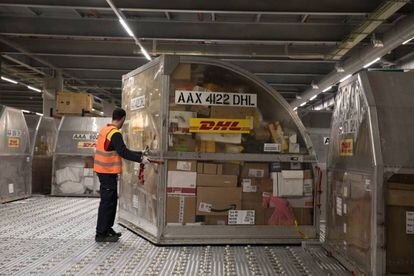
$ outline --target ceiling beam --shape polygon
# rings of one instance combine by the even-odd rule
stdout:
[[[304,44],[323,44],[330,45],[338,43],[346,35],[351,31],[353,26],[340,24],[326,24],[310,23],[306,24],[288,23],[274,23],[262,24],[242,23],[238,24],[221,22],[217,23],[205,22],[192,23],[188,22],[139,22],[128,19],[128,23],[135,35],[143,40],[180,41],[199,41],[231,43],[243,43],[247,42],[267,44],[293,43]],[[8,17],[2,16],[0,20],[0,34],[7,35],[70,37],[84,37],[102,39],[107,38],[126,39],[124,31],[116,19],[66,19],[48,18],[38,17],[34,18],[28,17]],[[11,19],[14,24],[9,24]]]
[[[258,13],[282,15],[299,14],[330,15],[351,15],[364,16],[378,6],[381,1],[377,0],[366,1],[350,0],[346,1],[334,0],[327,1],[324,5],[316,5],[305,0],[300,0],[292,2],[284,2],[282,6],[279,2],[269,1],[238,1],[228,2],[216,0],[194,2],[186,0],[176,0],[167,4],[162,1],[142,0],[138,2],[131,0],[122,0],[118,5],[121,10],[132,12],[155,12],[159,13],[164,11],[186,13],[205,13],[246,14],[254,14]],[[28,0],[16,0],[10,1],[0,0],[1,5],[11,7],[29,7],[60,9],[71,8],[104,11],[109,11],[108,7],[104,4],[96,1],[76,0],[61,0],[56,2],[43,0],[38,0],[34,3]]]

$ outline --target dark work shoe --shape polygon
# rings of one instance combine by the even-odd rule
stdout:
[[[95,237],[95,241],[98,242],[117,242],[119,239],[119,237],[115,236],[109,236],[111,235],[106,236],[96,235]]]
[[[111,227],[108,232],[109,237],[110,236],[114,236],[118,237],[118,238],[122,236],[122,233],[118,232],[115,232]]]

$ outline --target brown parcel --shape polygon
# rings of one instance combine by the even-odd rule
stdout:
[[[170,148],[170,150],[182,152],[194,152],[196,149],[196,141],[191,135],[179,134],[175,134],[177,135],[172,135],[172,145]]]
[[[194,196],[172,195],[167,195],[167,212],[166,219],[167,223],[194,223],[195,221],[196,197]],[[180,209],[184,211],[182,216],[180,219]],[[180,206],[181,203],[184,206]]]
[[[181,65],[177,66],[171,76],[172,80],[183,80],[188,81],[186,80],[191,80],[191,64],[179,64]]]
[[[240,107],[220,106],[212,106],[211,109],[211,118],[226,119],[244,119],[248,116],[254,116],[255,110],[255,108],[247,107]]]
[[[223,163],[222,166],[222,174],[227,175],[240,175],[240,166],[239,164],[229,163]]]
[[[210,216],[206,215],[208,216],[203,216],[205,217],[204,222],[205,225],[227,225],[228,223],[228,217],[226,216]]]
[[[213,175],[220,174],[222,173],[218,173],[222,171],[222,169],[218,168],[222,166],[220,164],[208,163],[203,163],[199,162],[197,168],[197,173],[202,174],[211,174]]]
[[[313,209],[309,208],[292,208],[296,220],[299,225],[313,225],[313,219],[312,212],[313,214]]]
[[[197,168],[197,163],[196,161],[186,160],[169,160],[168,163],[168,170],[171,171],[181,171],[196,172]]]
[[[262,207],[262,192],[245,192],[247,193],[242,193],[242,210],[254,210],[255,212],[255,224],[258,225],[264,225],[265,223],[265,211],[267,208]]]
[[[241,208],[242,189],[239,187],[197,187],[197,206],[196,215],[206,215],[219,216],[226,215],[229,211],[217,212],[211,212],[199,211],[200,203],[211,204],[213,209],[220,210],[229,208],[232,205],[236,205],[236,209],[240,210]]]
[[[238,178],[237,175],[219,175],[201,174],[197,174],[197,186],[200,187],[236,187]]]
[[[244,183],[242,182],[246,180],[244,179],[249,179],[251,182],[251,186],[256,186],[257,188],[257,192],[265,192],[272,193],[273,191],[273,180],[269,178],[251,178],[245,177],[241,179],[241,183]]]
[[[243,167],[242,168],[242,172],[241,176],[244,177],[256,177],[269,178],[269,164],[267,163],[245,163]]]
[[[386,228],[387,250],[386,252],[387,272],[392,273],[399,273],[403,274],[408,273],[414,273],[414,234],[406,234],[406,228],[407,212],[414,212],[414,184],[409,184],[389,183],[388,185],[389,189],[387,195]]]

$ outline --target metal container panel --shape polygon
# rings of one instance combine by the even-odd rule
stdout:
[[[57,126],[54,118],[29,114],[26,114],[25,118],[28,125],[31,141],[32,169],[32,193],[45,194],[50,194],[51,188],[52,173],[53,153],[53,148],[55,145],[57,134]]]
[[[30,149],[29,132],[22,111],[4,106],[0,106],[0,131],[2,134],[0,137],[0,173],[0,202],[2,203],[19,199],[30,197],[31,193],[30,185],[31,177],[31,166]]]
[[[166,161],[181,159],[193,160],[232,161],[244,161],[291,162],[302,162],[306,168],[312,169],[312,165],[316,160],[314,149],[302,123],[282,96],[275,91],[260,79],[240,68],[217,60],[200,58],[163,56],[129,73],[123,77],[123,106],[127,113],[127,119],[123,128],[124,138],[129,147],[135,150],[141,150],[148,146],[152,151],[152,156],[156,158],[162,158]],[[239,154],[222,152],[210,153],[190,152],[177,152],[169,149],[170,142],[169,127],[169,114],[176,87],[186,83],[173,82],[170,77],[179,64],[191,64],[191,74],[198,74],[209,71],[219,78],[233,81],[239,84],[237,92],[243,91],[243,87],[252,93],[258,94],[258,108],[260,115],[256,118],[257,122],[266,121],[271,122],[280,121],[286,129],[296,132],[301,146],[299,155],[286,153],[274,154],[253,151]],[[139,165],[129,162],[124,162],[120,190],[119,221],[124,225],[154,242],[160,244],[222,243],[224,239],[228,243],[300,243],[306,234],[311,239],[317,239],[319,230],[319,221],[315,206],[313,210],[314,215],[313,225],[299,226],[299,230],[293,226],[281,226],[255,225],[242,227],[232,226],[193,226],[189,225],[175,226],[166,224],[166,207],[167,165],[162,166],[150,164],[145,166],[145,182],[142,186],[138,181]],[[145,97],[144,105],[138,107],[139,97]]]
[[[62,118],[58,131],[57,138],[54,149],[53,162],[53,170],[51,189],[51,194],[58,196],[76,196],[99,197],[99,181],[96,174],[92,172],[93,168],[93,161],[95,153],[95,146],[97,137],[100,130],[109,123],[111,122],[111,118],[107,117],[65,117]]]
[[[385,234],[388,227],[385,223],[385,214],[386,204],[384,199],[387,187],[386,182],[394,173],[413,174],[414,170],[413,151],[412,142],[414,138],[413,124],[414,108],[414,97],[411,92],[414,82],[413,73],[379,72],[362,72],[340,85],[333,117],[328,162],[328,175],[327,236],[326,246],[336,255],[343,260],[356,271],[371,275],[382,275],[386,273],[386,245]],[[351,144],[353,149],[348,150]]]

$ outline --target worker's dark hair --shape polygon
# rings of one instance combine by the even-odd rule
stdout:
[[[126,116],[126,113],[124,109],[120,108],[116,108],[113,112],[112,117],[112,119],[118,121],[122,119],[122,118]]]

